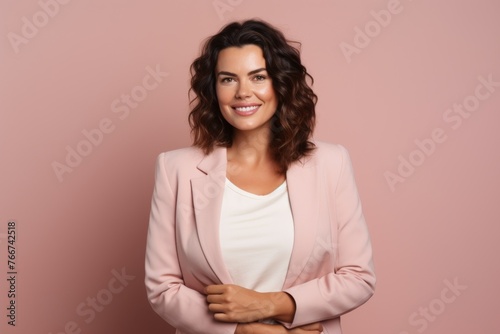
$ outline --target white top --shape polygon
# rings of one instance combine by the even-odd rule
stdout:
[[[293,219],[287,191],[286,181],[271,193],[266,195],[257,195],[241,189],[226,179],[221,213],[220,230],[220,239],[223,258],[234,283],[243,287],[261,292],[281,291],[282,290],[292,251],[294,234]]]

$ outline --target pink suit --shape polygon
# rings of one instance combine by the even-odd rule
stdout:
[[[292,255],[283,289],[293,297],[296,303],[296,311],[293,323],[284,325],[291,327],[321,321],[326,334],[341,334],[340,315],[350,311],[367,301],[374,293],[375,279],[370,238],[363,215],[349,156],[345,148],[339,145],[316,142],[317,147],[313,154],[291,165],[286,174],[287,184],[294,223],[295,234]],[[160,154],[157,160],[155,186],[152,201],[146,255],[146,285],[148,297],[154,310],[171,325],[177,329],[177,334],[234,334],[236,324],[217,322],[208,310],[203,292],[206,285],[233,283],[224,263],[220,248],[218,227],[226,172],[226,148],[217,148],[210,154],[205,156],[198,148],[190,147]]]

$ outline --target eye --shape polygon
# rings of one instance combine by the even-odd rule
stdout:
[[[262,81],[266,79],[267,77],[264,75],[257,75],[253,78],[257,81]]]
[[[235,80],[233,79],[235,78],[229,77],[225,77],[221,79],[220,82],[223,83],[229,83]]]

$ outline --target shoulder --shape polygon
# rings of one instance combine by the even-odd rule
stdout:
[[[347,149],[343,145],[339,144],[320,141],[313,141],[316,147],[311,155],[312,159],[317,163],[338,164],[342,165],[347,161],[349,161],[349,155]]]
[[[313,142],[316,146],[316,154],[323,155],[329,155],[333,154],[340,155],[347,153],[347,151],[345,147],[340,144],[333,143],[321,141],[313,141]]]
[[[179,185],[189,184],[189,179],[198,175],[199,171],[196,167],[204,157],[203,151],[195,147],[186,147],[160,153],[157,157],[156,164],[155,178],[158,185],[170,184],[168,185],[175,192]]]
[[[316,145],[316,149],[312,153],[307,161],[306,160],[305,166],[309,165],[309,166],[314,168],[320,175],[338,183],[341,178],[350,177],[354,172],[350,156],[347,149],[342,144],[331,143],[320,141],[312,141]]]
[[[355,185],[354,175],[354,171],[351,159],[347,149],[343,145],[321,142],[315,142],[317,149],[316,155],[317,169],[321,170],[324,176],[332,181],[336,185],[335,190],[340,185],[346,186],[346,184]]]
[[[156,164],[158,166],[156,167],[166,171],[175,172],[179,170],[191,169],[196,168],[197,164],[203,159],[204,155],[201,149],[193,146],[191,147],[186,147],[160,153],[157,157]]]
[[[169,173],[173,173],[180,175],[194,177],[201,173],[206,174],[213,171],[226,168],[226,148],[222,147],[215,147],[210,153],[205,154],[203,150],[195,146],[191,146],[161,153],[158,157],[156,164]]]
[[[159,158],[170,161],[199,160],[203,158],[204,154],[200,148],[193,146],[188,146],[190,147],[185,147],[172,150],[163,152],[159,154]]]

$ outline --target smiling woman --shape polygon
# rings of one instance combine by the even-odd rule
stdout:
[[[178,333],[250,333],[341,334],[340,315],[355,309],[371,297],[375,285],[370,238],[361,208],[348,153],[342,146],[313,141],[316,96],[306,80],[312,78],[301,63],[299,51],[288,42],[280,31],[265,22],[250,20],[240,23],[231,23],[205,42],[201,55],[191,65],[191,91],[194,95],[189,120],[194,138],[194,146],[163,153],[158,156],[146,252],[146,284],[149,300],[155,311],[176,329]]]
[[[239,23],[228,24],[220,33],[213,36],[205,42],[201,55],[191,64],[191,92],[196,95],[192,101],[193,107],[189,119],[194,137],[194,144],[203,149],[207,155],[217,146],[231,147],[233,140],[233,127],[221,114],[218,92],[217,71],[226,71],[221,66],[223,60],[225,66],[237,66],[229,63],[238,56],[245,55],[245,60],[239,60],[240,66],[250,66],[252,61],[256,67],[249,69],[245,76],[251,75],[251,71],[265,69],[266,84],[271,82],[277,101],[276,110],[269,125],[271,126],[269,149],[281,172],[285,172],[289,164],[312,151],[314,146],[310,140],[315,121],[315,106],[317,98],[305,79],[309,79],[312,85],[313,79],[301,63],[299,50],[291,45],[280,31],[266,23],[250,20],[240,25]],[[236,74],[229,71],[231,80],[237,81]],[[239,89],[247,89],[240,82]],[[262,78],[258,75],[255,79]]]
[[[276,111],[278,103],[272,84],[272,80],[268,75],[265,66],[265,60],[263,57],[262,51],[257,45],[246,45],[242,47],[230,47],[225,49],[220,52],[216,68],[217,77],[216,88],[220,111],[225,120],[234,128],[237,133],[241,131],[251,131],[256,132],[261,131],[268,132],[270,128],[269,125],[272,117]]]

